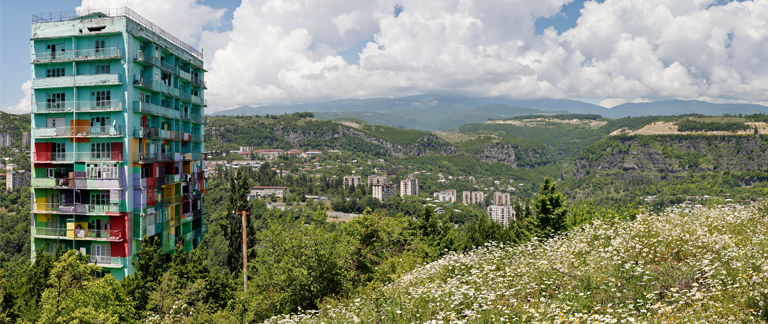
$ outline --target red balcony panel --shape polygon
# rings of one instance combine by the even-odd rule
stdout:
[[[35,143],[35,157],[34,161],[52,161],[51,157],[52,147],[53,143]]]
[[[122,161],[123,159],[123,143],[121,142],[115,142],[111,143],[111,156],[113,161]]]

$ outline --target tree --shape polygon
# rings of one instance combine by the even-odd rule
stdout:
[[[101,267],[88,264],[87,257],[74,250],[68,250],[54,265],[49,278],[50,288],[45,289],[40,305],[41,315],[37,323],[122,323],[135,321],[134,304],[116,279],[110,273],[101,279],[96,279],[93,274],[101,271]]]
[[[415,223],[413,227],[417,234],[421,236],[427,244],[435,249],[435,256],[442,255],[445,250],[453,250],[455,242],[453,232],[453,225],[446,220],[440,219],[438,215],[434,213],[433,207],[425,206],[420,216],[421,216]]]
[[[242,268],[242,217],[240,212],[245,211],[249,211],[249,204],[247,199],[249,192],[249,181],[248,177],[244,171],[239,171],[231,183],[231,192],[227,211],[229,216],[227,222],[222,224],[222,228],[227,237],[227,240],[229,244],[228,249],[227,265],[231,273],[239,273]],[[252,225],[249,217],[247,217],[246,224],[249,232],[253,232]]]
[[[162,274],[162,264],[164,256],[159,247],[159,241],[155,236],[151,239],[146,236],[142,241],[143,243],[133,258],[134,275],[124,278],[121,283],[127,293],[136,303],[135,307],[137,311],[141,312],[145,310],[149,301],[150,293],[155,290],[160,281]]]
[[[557,190],[553,179],[547,177],[542,184],[539,192],[536,197],[534,207],[539,225],[539,229],[544,236],[550,237],[567,229],[567,216],[568,212],[566,198],[560,193]]]

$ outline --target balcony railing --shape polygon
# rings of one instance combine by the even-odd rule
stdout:
[[[114,73],[108,73],[104,74],[92,74],[72,76],[67,76],[51,78],[32,78],[32,88],[36,89],[47,88],[57,88],[77,86],[88,86],[111,85],[118,85],[122,84],[121,75]]]
[[[92,263],[100,266],[109,267],[122,267],[122,258],[118,257],[104,256],[98,256],[90,255],[90,263]]]
[[[170,152],[163,153],[139,153],[138,162],[156,162],[171,161],[175,161],[174,153]]]
[[[72,239],[87,239],[111,241],[123,241],[123,235],[122,230],[103,230],[81,229],[55,228],[33,226],[31,230],[33,236],[51,236]]]
[[[116,47],[112,47],[110,48],[88,49],[69,51],[48,52],[36,53],[32,54],[33,63],[41,63],[65,61],[71,61],[73,60],[78,61],[87,60],[110,59],[117,59],[121,58],[120,49]]]
[[[95,100],[91,101],[75,101],[53,102],[44,102],[34,103],[32,106],[32,113],[47,113],[70,112],[74,111],[79,112],[113,111],[118,111],[123,109],[123,105],[121,100],[104,100],[98,101]]]
[[[108,161],[123,162],[123,152],[112,151],[102,152],[38,152],[40,151],[34,153],[34,162],[63,162],[86,161]]]
[[[165,207],[173,205],[180,204],[182,196],[180,195],[176,195],[178,196],[166,197],[161,199],[161,204],[162,202],[163,207]]]
[[[192,95],[192,103],[203,106],[207,106],[207,100],[205,100],[201,98],[198,96]]]
[[[73,178],[31,178],[31,186],[34,188],[75,188],[75,182]]]
[[[148,177],[150,178],[141,178],[137,181],[134,181],[133,184],[134,188],[152,188],[157,186],[157,178],[153,177]]]
[[[133,108],[134,112],[144,113],[158,116],[177,119],[180,118],[180,112],[174,109],[153,104],[145,102],[137,101],[133,101]]]
[[[45,213],[54,213],[77,214],[95,214],[102,215],[108,213],[116,213],[120,212],[120,208],[119,204],[92,204],[70,203],[34,203],[34,212]]]
[[[181,115],[182,119],[191,121],[197,123],[202,124],[203,122],[203,116],[198,115],[189,113],[182,113]]]
[[[200,78],[198,77],[192,77],[191,82],[197,85],[207,89],[207,83]]]
[[[191,137],[192,141],[197,142],[204,142],[205,140],[204,134],[191,134]]]
[[[158,128],[154,127],[134,127],[134,131],[133,135],[134,137],[143,138],[160,138],[160,133]]]
[[[121,136],[123,135],[120,124],[113,126],[71,126],[55,127],[47,128],[49,127],[32,128],[33,136],[38,138],[45,137],[94,137],[98,136],[103,137],[110,137]]]
[[[181,182],[183,177],[179,174],[175,175],[166,175],[166,185],[171,184],[173,184]]]

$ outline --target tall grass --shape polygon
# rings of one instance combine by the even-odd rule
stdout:
[[[670,209],[660,214],[637,214],[632,220],[614,215],[594,219],[569,233],[544,242],[538,241],[523,245],[488,244],[465,253],[454,253],[417,269],[388,286],[369,289],[348,300],[326,301],[319,311],[306,312],[269,319],[268,323],[454,323],[529,322],[647,322],[714,323],[755,322],[767,319],[768,303],[768,213],[764,207],[756,205],[687,209]]]

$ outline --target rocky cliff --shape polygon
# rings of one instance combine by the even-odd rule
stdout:
[[[611,137],[587,149],[575,162],[575,176],[580,179],[593,172],[612,171],[614,176],[622,178],[622,173],[615,170],[627,173],[665,174],[678,177],[685,177],[690,171],[699,172],[722,172],[726,171],[745,172],[768,169],[768,143],[764,137],[748,136],[700,136],[673,135],[669,136],[631,136]]]

